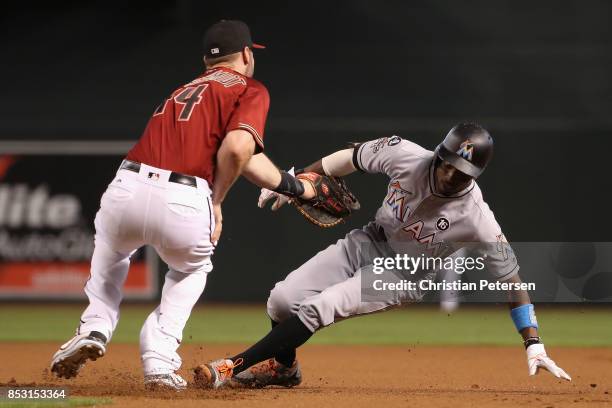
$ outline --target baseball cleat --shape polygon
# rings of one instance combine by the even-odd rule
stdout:
[[[51,371],[61,378],[69,379],[77,376],[78,372],[88,359],[94,361],[99,358],[103,357],[106,351],[105,347],[107,339],[102,333],[95,331],[84,334],[78,334],[61,346],[59,350],[54,354],[51,364]]]
[[[303,381],[299,364],[296,359],[290,368],[278,362],[274,359],[271,359],[266,362],[252,367],[247,370],[241,372],[231,379],[232,385],[237,386],[253,388],[261,388],[273,385],[286,387],[290,388],[298,385]]]
[[[210,388],[217,389],[228,384],[233,374],[233,369],[241,364],[242,364],[242,359],[238,359],[236,363],[229,359],[219,359],[199,366],[194,369],[194,384],[199,387],[204,388]]]
[[[145,375],[144,379],[144,383],[145,387],[148,391],[167,390],[181,391],[187,389],[187,381],[185,380],[179,375],[175,373],[169,373],[167,374]]]

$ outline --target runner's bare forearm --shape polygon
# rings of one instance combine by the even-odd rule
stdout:
[[[320,174],[324,174],[324,172],[322,164],[322,159],[319,159],[319,160],[304,168],[304,172],[312,172]]]

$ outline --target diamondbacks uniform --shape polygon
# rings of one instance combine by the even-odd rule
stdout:
[[[252,134],[259,152],[263,150],[264,129],[269,103],[268,92],[262,84],[226,68],[211,69],[177,90],[156,109],[139,141],[128,154],[101,200],[101,207],[95,219],[95,246],[91,266],[91,276],[85,288],[90,303],[82,316],[78,333],[97,331],[110,339],[118,321],[123,284],[127,276],[131,254],[142,245],[151,245],[170,268],[165,279],[160,306],[149,315],[141,331],[140,348],[145,375],[169,374],[181,366],[181,359],[176,352],[182,337],[182,331],[193,306],[204,290],[207,275],[212,269],[211,257],[214,250],[210,237],[214,227],[210,196],[214,175],[216,154],[226,134],[235,129],[242,129]]]
[[[269,95],[266,88],[258,81],[239,74],[227,68],[222,67],[209,70],[199,77],[175,90],[170,97],[161,103],[152,116],[140,140],[128,154],[127,159],[164,169],[200,177],[212,185],[214,174],[214,164],[217,152],[226,134],[235,129],[242,129],[251,133],[256,143],[256,154],[264,150],[264,129],[269,106]]]
[[[479,251],[486,252],[485,271],[492,279],[505,280],[517,273],[519,268],[513,253],[507,250],[505,238],[492,212],[484,201],[477,183],[473,181],[466,189],[451,196],[444,196],[436,191],[434,180],[434,153],[397,136],[392,136],[364,143],[354,149],[353,163],[357,169],[369,173],[385,173],[390,179],[386,196],[376,214],[375,220],[360,230],[353,230],[335,244],[325,249],[287,276],[285,280],[276,284],[268,299],[268,313],[273,320],[279,322],[294,314],[313,332],[340,319],[381,310],[409,301],[419,301],[424,294],[419,291],[396,292],[378,301],[362,302],[362,275],[372,275],[372,258],[378,256],[391,256],[395,253],[406,253],[406,248],[417,248],[426,255],[437,257],[452,256],[461,250],[466,243],[478,243]],[[431,271],[429,278],[437,271]]]

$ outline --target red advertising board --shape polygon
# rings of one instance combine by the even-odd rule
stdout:
[[[89,276],[89,263],[93,249],[94,218],[99,206],[99,200],[122,160],[122,155],[112,154],[0,154],[0,299],[74,299],[85,298],[83,287]],[[148,266],[143,249],[132,256],[130,270],[124,288],[125,298],[151,299],[157,294],[157,279],[154,268]]]

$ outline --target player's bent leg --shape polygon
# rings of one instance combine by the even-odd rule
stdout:
[[[371,302],[361,302],[361,269],[354,276],[324,290],[320,293],[304,300],[297,314],[275,326],[271,332],[248,350],[228,360],[232,363],[238,361],[247,366],[264,358],[273,351],[275,356],[281,355],[289,350],[293,350],[308,340],[315,331],[342,319],[385,310],[402,303],[402,296],[398,294],[392,294],[377,301]],[[216,387],[222,386],[226,383],[250,387],[263,387],[273,385],[291,387],[301,384],[302,376],[299,364],[296,360],[291,365],[279,363],[277,356],[266,363],[252,367],[248,370],[232,369],[237,373],[230,380],[226,378],[215,383]]]
[[[353,273],[353,266],[348,257],[350,241],[357,237],[364,239],[362,230],[353,230],[343,239],[321,251],[291,273],[282,281],[277,283],[270,293],[267,303],[267,312],[272,321],[272,327],[296,314],[303,300],[322,291],[327,287],[344,280]],[[295,349],[288,349],[281,352],[276,353],[273,359],[260,366],[255,366],[251,369],[243,371],[236,375],[236,381],[245,386],[258,387],[269,385],[295,386],[301,382],[301,373],[297,362]]]
[[[228,359],[220,359],[198,366],[194,371],[194,384],[199,387],[206,388],[218,388],[231,385],[231,381],[234,374],[239,375],[244,369],[263,361],[274,357],[275,353],[289,349],[295,349],[305,343],[313,334],[299,319],[296,315],[279,324],[263,338],[251,347],[243,352]]]
[[[273,322],[273,327],[280,322],[285,321],[298,313],[303,302],[307,299],[318,296],[328,288],[346,281],[352,276],[359,267],[363,257],[362,252],[364,248],[369,250],[376,235],[370,224],[361,229],[349,232],[346,237],[322,251],[287,276],[285,280],[276,284],[269,297],[267,305],[267,311]],[[239,367],[233,381],[245,386],[260,387],[268,385],[279,385],[291,387],[301,383],[301,372],[296,358],[296,349],[284,347],[275,352],[274,358],[260,365],[244,370]],[[263,351],[259,353],[255,351],[265,348],[254,346],[246,356],[244,367],[248,367],[250,359],[254,361],[264,355]]]
[[[271,357],[281,355],[289,350],[293,350],[307,341],[314,332],[341,319],[381,311],[400,304],[402,300],[401,295],[397,294],[372,302],[361,302],[361,269],[354,276],[324,290],[320,293],[305,299],[299,308],[298,313],[278,324],[264,338],[247,350],[224,362],[224,367],[228,366],[228,361],[234,365],[231,370],[236,375],[215,375],[215,362],[201,368],[200,372],[196,372],[196,379],[202,377],[201,373],[211,372],[207,377],[214,379],[214,387],[220,387],[227,383],[253,387],[264,387],[270,385],[279,385],[287,387],[298,385],[302,379],[299,365],[296,360],[290,365],[273,360],[261,365],[245,370],[239,366],[247,367]]]
[[[318,253],[288,275],[284,280],[277,283],[272,290],[267,302],[267,313],[274,322],[280,322],[296,314],[304,300],[320,293],[327,288],[344,281],[352,276],[359,267],[358,242],[368,242],[369,238],[363,230],[352,230],[345,237]]]
[[[180,368],[182,361],[177,352],[182,336],[182,332],[193,308],[203,291],[206,283],[207,273],[212,271],[211,256],[215,248],[210,241],[210,234],[213,229],[210,206],[209,189],[198,182],[198,188],[168,182],[167,190],[160,191],[161,196],[157,203],[158,222],[152,235],[156,238],[150,242],[164,262],[168,264],[170,269],[166,276],[160,305],[147,319],[141,331],[141,354],[146,388],[151,389],[163,387],[178,390],[186,388],[186,382],[174,372]]]
[[[110,339],[119,318],[119,308],[122,298],[122,288],[128,272],[130,255],[143,244],[141,239],[142,225],[145,216],[138,208],[138,200],[133,199],[142,193],[143,187],[133,175],[115,178],[102,197],[100,209],[95,217],[95,245],[91,263],[90,278],[84,288],[90,303],[82,315],[76,336],[60,347],[53,357],[51,363],[51,371],[60,377],[70,378],[76,376],[87,360],[94,360],[105,355],[106,344]]]
[[[81,316],[80,326],[77,332],[82,334],[92,331],[101,332],[109,341],[115,329],[119,318],[119,306],[122,300],[122,289],[128,273],[131,255],[144,244],[142,237],[143,223],[147,216],[139,207],[139,202],[136,197],[145,195],[148,187],[138,182],[133,173],[125,175],[121,169],[102,197],[100,209],[97,214],[94,222],[96,232],[94,240],[94,250],[91,262],[91,272],[85,287],[85,291],[90,303]]]
[[[275,367],[279,369],[287,368],[291,368],[297,364],[296,359],[296,349],[289,349],[284,351],[276,353],[273,359],[268,365],[268,367]],[[272,329],[279,323],[272,320]]]
[[[122,299],[122,287],[126,277],[129,266],[129,255],[112,250],[102,239],[97,238],[91,265],[91,275],[85,287],[85,292],[89,299],[89,304],[81,316],[80,325],[77,329],[74,337],[60,347],[51,360],[51,371],[59,377],[71,378],[76,376],[88,359],[94,361],[106,354],[106,344],[110,339],[119,318],[119,306]]]
[[[318,295],[309,298],[304,301],[300,307],[297,315],[309,330],[314,332],[335,322],[348,318],[381,311],[401,304],[403,300],[401,293],[392,293],[387,296],[383,296],[377,301],[361,302],[361,292],[362,288],[361,275],[364,270],[359,270],[353,277],[326,289]]]
[[[192,273],[186,273],[170,270],[166,275],[160,306],[149,315],[140,333],[140,349],[145,379],[145,385],[148,389],[163,388],[169,388],[179,390],[186,388],[186,381],[174,373],[181,367],[182,361],[177,351],[182,339],[182,333],[193,307],[201,295],[206,285],[207,271],[200,271]]]
[[[124,253],[113,250],[98,234],[95,241],[95,247],[91,263],[91,273],[84,289],[89,300],[89,304],[81,316],[78,332],[83,333],[94,331],[104,334],[106,338],[110,340],[118,322],[120,314],[119,307],[123,297],[122,289],[128,273],[131,255],[134,251]]]
[[[271,291],[267,301],[267,313],[273,323],[272,324],[284,321],[292,315],[292,309],[296,307],[295,305],[299,304],[302,291],[294,291],[284,285],[280,285],[284,283],[279,281]]]
[[[298,313],[301,309],[301,304],[311,298],[319,296],[329,288],[349,280],[361,266],[363,257],[362,251],[376,249],[372,244],[377,238],[373,224],[369,224],[361,230],[353,230],[343,239],[323,250],[292,273],[282,282],[278,283],[273,290],[268,301],[268,313],[273,321],[279,322],[265,337],[248,349],[230,359],[216,360],[198,367],[194,375],[195,381],[215,387],[219,387],[229,384],[233,373],[238,380],[244,378],[245,382],[259,386],[272,385],[271,381],[251,381],[257,374],[248,368],[267,359],[290,353],[310,338],[315,329],[309,328],[300,318]],[[275,367],[271,370],[267,368],[267,379],[274,378]],[[360,298],[360,281],[357,285],[356,296]],[[291,369],[296,367],[284,363],[284,369]],[[334,300],[329,297],[324,303],[333,304]],[[297,363],[295,372],[302,381]],[[319,323],[308,325],[317,328],[324,325]],[[314,318],[317,322],[324,319]],[[384,308],[386,304],[375,308]],[[333,322],[333,315],[329,322]],[[249,369],[247,374],[245,369]]]

